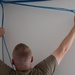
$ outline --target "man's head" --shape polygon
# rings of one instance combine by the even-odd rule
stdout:
[[[13,58],[12,62],[15,66],[17,70],[25,70],[31,68],[31,63],[33,60],[32,52],[31,52],[30,48],[26,45],[22,43],[21,43],[17,45],[16,46],[13,51],[13,55],[12,53]]]

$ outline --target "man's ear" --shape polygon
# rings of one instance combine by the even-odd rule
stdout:
[[[14,59],[12,59],[12,65],[14,65]]]
[[[31,58],[31,62],[33,62],[33,55]]]

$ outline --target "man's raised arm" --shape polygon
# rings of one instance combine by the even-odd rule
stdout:
[[[58,64],[59,66],[59,64],[66,53],[70,48],[75,38],[75,15],[74,18],[74,25],[70,32],[66,37],[61,43],[59,47],[54,51],[52,55],[54,55],[57,60]]]

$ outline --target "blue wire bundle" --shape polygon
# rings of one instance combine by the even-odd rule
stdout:
[[[48,0],[16,0],[12,1],[4,0],[0,0],[0,2],[10,3],[13,2],[13,3],[16,2],[34,2],[45,1],[50,1]]]
[[[1,23],[3,29],[4,23],[4,8],[3,3],[13,4],[17,5],[26,6],[38,8],[49,9],[57,10],[61,11],[65,11],[75,13],[75,10],[64,8],[54,7],[44,6],[40,6],[27,4],[23,4],[20,2],[31,2],[44,1],[50,1],[48,0],[20,0],[10,1],[0,0],[0,2],[2,9],[2,25]],[[9,59],[12,66],[13,69],[13,67],[10,55],[6,44],[4,36],[2,36],[2,58],[4,62],[4,46],[5,46]]]

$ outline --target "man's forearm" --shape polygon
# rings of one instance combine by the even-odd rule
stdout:
[[[69,49],[71,46],[75,38],[75,25],[70,32],[62,42],[59,47],[65,48],[64,49],[65,51]]]
[[[62,42],[58,48],[53,52],[53,54],[56,58],[58,62],[58,64],[59,64],[64,56],[71,46],[75,38],[75,25],[70,32]]]

